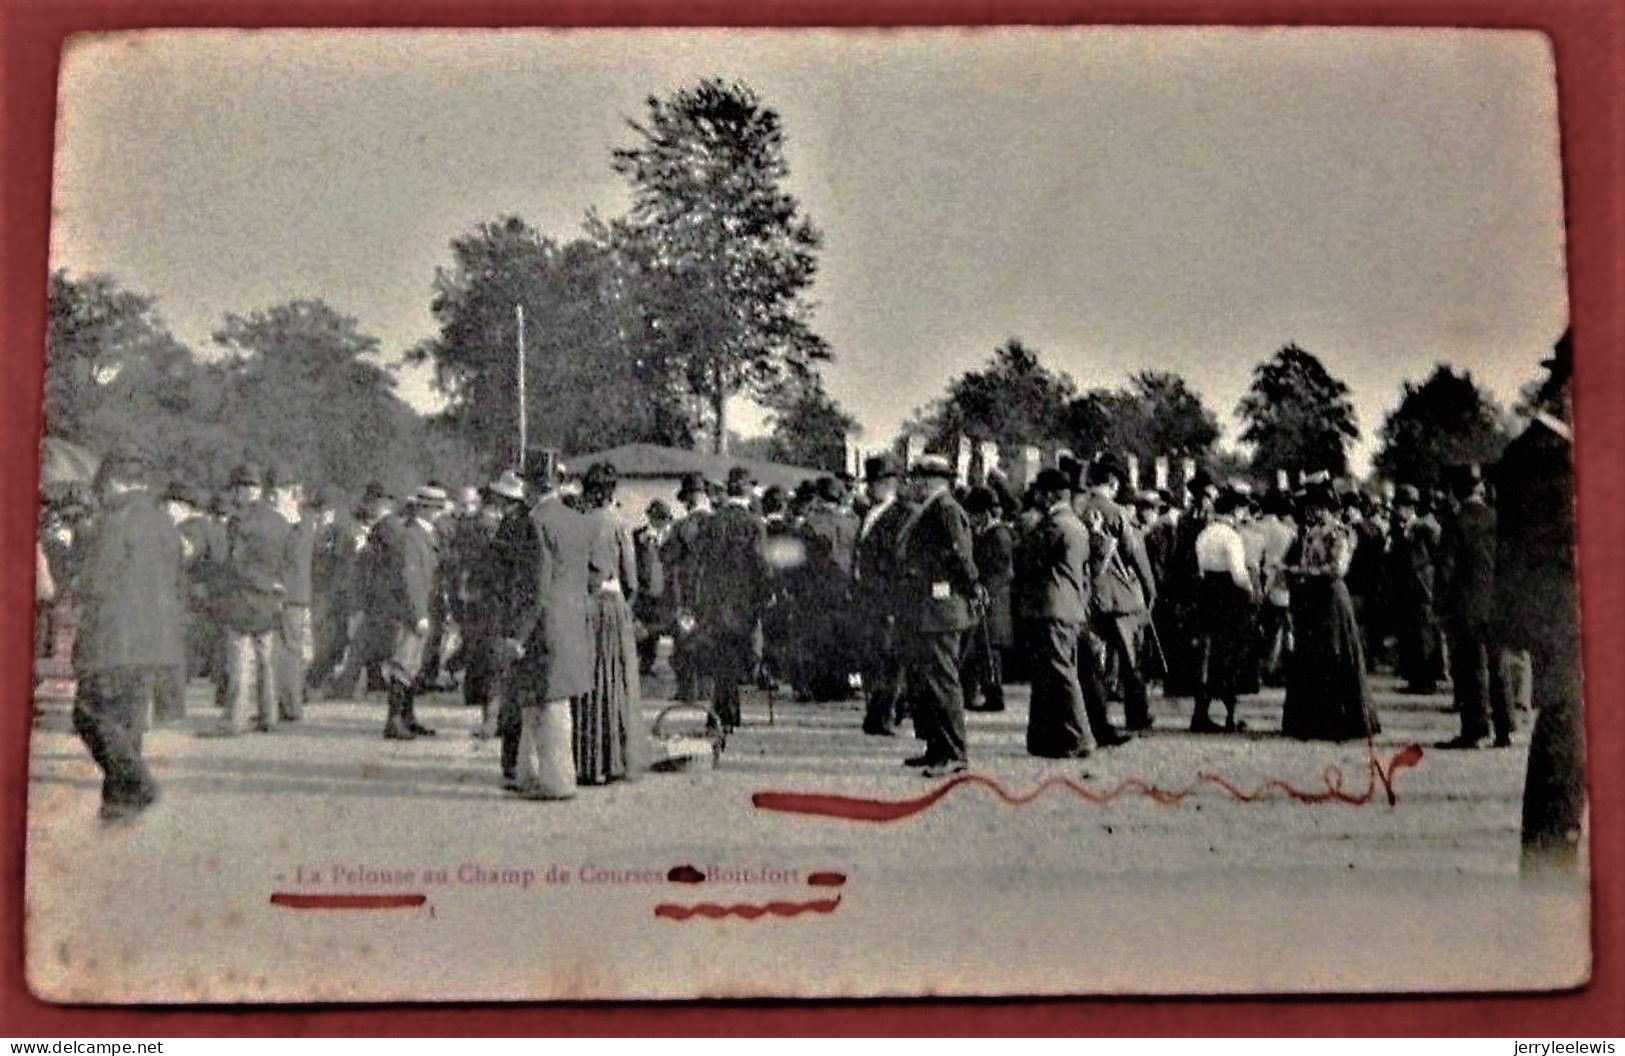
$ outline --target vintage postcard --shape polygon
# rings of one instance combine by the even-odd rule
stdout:
[[[1500,31],[1016,27],[887,31],[152,31],[74,37],[62,57],[54,191],[26,869],[26,974],[46,1001],[101,1004],[1527,991],[1584,986],[1591,960],[1563,189],[1553,51],[1542,34]]]

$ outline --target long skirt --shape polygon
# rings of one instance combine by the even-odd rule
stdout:
[[[1341,578],[1315,577],[1298,581],[1292,586],[1291,611],[1295,645],[1289,664],[1282,723],[1283,734],[1300,739],[1342,741],[1363,738],[1381,729],[1365,680],[1363,648],[1350,597]]]
[[[1257,691],[1254,667],[1256,632],[1255,610],[1249,595],[1239,588],[1228,572],[1206,572],[1200,582],[1199,607],[1202,647],[1201,680],[1196,692],[1197,701],[1204,703],[1213,699],[1232,705],[1238,696]]]
[[[641,728],[640,705],[641,696],[634,622],[625,599],[616,591],[602,591],[595,595],[588,611],[594,643],[594,684],[589,694],[572,699],[574,751],[578,784],[600,784],[610,780],[637,776],[646,765],[646,732]]]

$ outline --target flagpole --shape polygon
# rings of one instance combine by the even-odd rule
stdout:
[[[517,387],[518,411],[519,455],[518,462],[522,463],[528,448],[526,392],[525,338],[525,324],[523,304],[516,304],[517,336]]]

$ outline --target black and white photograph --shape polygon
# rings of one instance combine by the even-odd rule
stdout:
[[[1542,33],[1510,30],[1075,27],[966,29],[140,30],[74,36],[62,54],[52,203],[25,865],[26,977],[38,998],[73,1005],[1525,992],[1584,986],[1592,959],[1563,175],[1553,48]]]

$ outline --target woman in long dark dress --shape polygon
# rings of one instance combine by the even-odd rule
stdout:
[[[1353,531],[1337,519],[1338,502],[1330,487],[1314,487],[1303,499],[1305,525],[1286,557],[1284,567],[1290,578],[1290,604],[1295,640],[1289,667],[1282,723],[1283,734],[1299,739],[1341,741],[1363,738],[1379,731],[1380,725],[1367,687],[1360,632],[1344,580],[1357,545]]]
[[[634,622],[625,592],[635,589],[637,581],[634,543],[611,508],[617,484],[616,471],[606,462],[590,466],[583,480],[582,500],[583,514],[598,524],[590,559],[591,593],[589,617],[594,646],[594,676],[592,692],[572,701],[574,750],[578,784],[601,784],[612,780],[637,777],[646,764],[646,749],[639,710],[641,696]]]

